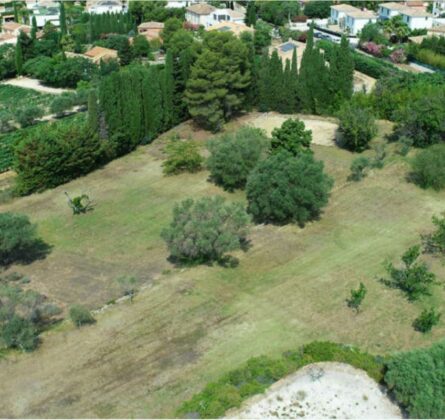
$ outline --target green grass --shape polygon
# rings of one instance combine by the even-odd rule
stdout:
[[[167,260],[168,252],[158,233],[170,220],[174,202],[187,198],[220,193],[232,200],[244,200],[244,192],[226,193],[207,181],[208,172],[165,177],[162,173],[161,142],[157,141],[86,176],[50,191],[21,198],[0,206],[0,210],[26,213],[38,226],[39,233],[53,248],[49,257],[30,265],[10,268],[30,277],[32,288],[44,292],[50,299],[68,306],[76,302],[95,308],[120,295],[114,280],[121,275],[134,275],[147,285],[133,301],[114,305],[98,316],[96,325],[78,329],[68,325],[45,334],[38,352],[0,363],[0,381],[9,385],[0,394],[0,412],[9,417],[99,417],[170,417],[181,404],[212,382],[256,356],[279,357],[284,352],[315,340],[353,344],[370,353],[385,355],[395,351],[429,345],[445,334],[444,320],[428,336],[417,333],[411,325],[423,308],[435,303],[440,311],[445,311],[445,292],[442,286],[433,287],[434,295],[415,303],[409,303],[399,291],[386,288],[377,279],[384,274],[382,263],[387,257],[396,262],[406,249],[419,241],[419,235],[432,231],[431,215],[442,213],[445,194],[419,188],[405,180],[408,168],[405,159],[396,156],[384,169],[371,171],[368,177],[359,183],[347,183],[350,164],[356,155],[334,147],[314,146],[315,157],[324,161],[326,170],[336,179],[330,202],[320,220],[309,224],[303,229],[293,226],[254,226],[250,235],[251,247],[246,253],[236,252],[241,264],[233,269],[217,266],[175,267]],[[65,190],[71,194],[86,193],[97,203],[94,211],[74,218],[66,203]],[[359,315],[347,308],[345,300],[361,280],[369,290]],[[445,275],[445,267],[439,259],[423,256],[441,280]]]
[[[19,109],[29,106],[40,106],[47,110],[48,110],[49,106],[55,97],[55,95],[36,91],[32,89],[28,89],[10,85],[0,84],[0,112],[3,110],[7,110],[14,114]]]

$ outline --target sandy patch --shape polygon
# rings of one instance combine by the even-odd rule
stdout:
[[[264,129],[267,133],[270,136],[273,129],[281,126],[283,122],[289,118],[298,118],[304,122],[307,130],[308,129],[312,130],[313,138],[312,143],[325,146],[335,146],[335,136],[338,125],[333,118],[326,118],[301,114],[289,115],[284,115],[272,112],[268,113],[252,114],[252,118],[249,119],[247,123],[259,128]]]
[[[377,80],[363,73],[356,71],[354,71],[353,88],[355,93],[356,92],[362,92],[363,90],[367,93],[370,93],[373,89],[375,85]]]
[[[265,394],[249,399],[239,411],[227,413],[229,418],[295,418],[299,417],[318,418],[402,418],[400,410],[397,406],[393,404],[380,388],[378,384],[363,371],[346,364],[329,362],[309,365],[271,386]]]
[[[39,80],[25,77],[17,77],[19,78],[10,79],[1,83],[8,85],[16,86],[18,87],[31,89],[46,93],[55,94],[60,94],[64,92],[72,91],[70,89],[56,88],[45,86],[41,84]]]

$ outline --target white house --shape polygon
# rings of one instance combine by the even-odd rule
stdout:
[[[339,25],[341,28],[344,27],[345,16],[346,12],[353,12],[361,10],[357,8],[348,4],[338,4],[330,7],[330,18],[329,23],[337,25]]]
[[[400,12],[403,20],[408,26],[411,30],[420,29],[428,29],[432,28],[433,24],[433,15],[423,10],[410,8],[408,8]]]
[[[223,9],[219,9],[204,3],[200,4],[194,4],[186,8],[186,12],[185,17],[187,21],[195,25],[201,25],[207,28],[215,24],[222,22],[230,22],[243,24],[245,16],[244,13],[227,8]]]
[[[42,28],[47,22],[51,22],[55,26],[59,26],[60,24],[59,18],[60,10],[58,6],[54,7],[38,7],[33,9],[33,14],[36,19],[36,23],[38,28]]]
[[[119,13],[123,12],[124,8],[122,2],[118,0],[102,0],[95,3],[88,7],[87,6],[87,11],[92,14],[117,13]]]
[[[379,19],[383,20],[387,20],[393,18],[393,17],[398,15],[403,11],[407,9],[406,5],[402,3],[392,2],[387,2],[389,3],[385,3],[379,4],[378,15],[379,13]]]
[[[434,0],[433,3],[432,11],[434,16],[438,16],[445,13],[445,0]]]
[[[366,24],[371,23],[376,23],[377,19],[377,15],[370,11],[366,11],[358,10],[359,11],[347,12],[345,14],[345,27],[351,35],[357,35],[363,28]]]

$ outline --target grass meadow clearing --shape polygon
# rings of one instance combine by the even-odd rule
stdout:
[[[306,225],[303,229],[293,225],[281,226],[259,225],[252,228],[250,250],[233,254],[241,261],[235,269],[217,266],[175,267],[167,260],[168,253],[159,233],[169,223],[174,202],[187,198],[219,193],[231,200],[244,200],[244,192],[227,193],[207,181],[208,172],[165,177],[162,173],[162,145],[168,135],[157,141],[113,162],[89,175],[54,189],[0,205],[0,210],[25,213],[38,224],[40,236],[53,247],[50,255],[27,266],[15,266],[8,269],[29,275],[31,286],[63,305],[81,303],[95,309],[120,295],[115,280],[119,275],[134,275],[145,285],[132,304],[128,301],[113,305],[98,314],[96,325],[76,329],[68,321],[44,334],[41,348],[30,354],[9,354],[0,361],[0,412],[3,417],[172,417],[181,402],[200,390],[208,382],[257,355],[275,355],[313,340],[328,340],[354,344],[378,354],[427,345],[444,336],[444,321],[432,333],[425,335],[415,332],[411,324],[420,311],[434,302],[441,311],[445,310],[443,285],[434,287],[434,295],[411,304],[399,291],[388,289],[377,280],[385,273],[381,265],[387,257],[396,261],[409,246],[419,242],[421,234],[432,230],[431,216],[443,212],[445,194],[419,188],[405,180],[408,170],[406,158],[392,157],[383,169],[375,169],[361,183],[348,182],[349,166],[355,155],[334,146],[313,145],[316,158],[324,161],[327,172],[335,178],[331,199],[320,220]],[[63,192],[86,193],[97,203],[93,212],[73,218]],[[345,300],[361,280],[369,290],[361,314],[355,315],[346,305]],[[441,280],[445,277],[445,267],[439,258],[424,257]],[[390,128],[387,123],[379,123],[380,141]],[[183,136],[194,133],[185,123],[179,130]],[[194,137],[204,142],[208,134],[200,132]]]

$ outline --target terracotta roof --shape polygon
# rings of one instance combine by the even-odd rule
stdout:
[[[433,15],[429,13],[424,10],[414,9],[410,9],[408,8],[402,11],[401,10],[401,14],[414,17],[433,17]]]
[[[397,2],[389,2],[387,3],[382,3],[378,5],[381,7],[383,7],[390,10],[403,10],[407,8],[407,7],[405,4]]]
[[[190,6],[185,9],[189,12],[191,12],[200,15],[208,15],[214,11],[215,10],[217,10],[213,6],[203,3],[201,4],[195,4]]]
[[[445,33],[445,25],[439,25],[441,26],[436,26],[427,30],[430,32]]]
[[[162,29],[164,28],[164,24],[163,22],[159,22],[152,21],[148,22],[145,22],[141,23],[138,27],[138,29]]]
[[[337,5],[330,6],[332,7],[330,8],[341,12],[346,12],[359,11],[360,9],[348,4],[339,4]]]
[[[28,25],[24,25],[16,22],[5,22],[4,24],[3,22],[2,29],[5,30],[13,31],[15,30],[24,29],[21,27],[25,27]]]
[[[423,1],[411,0],[406,0],[405,2],[408,7],[424,7],[424,3]]]
[[[115,55],[117,55],[117,51],[113,49],[110,49],[102,47],[97,46],[84,53],[85,56],[92,58],[97,58],[106,54]]]
[[[374,12],[370,11],[366,11],[358,10],[359,11],[350,12],[346,12],[345,14],[356,19],[368,19],[377,18],[376,14]]]
[[[0,41],[5,41],[13,39],[14,39],[18,38],[14,35],[10,34],[0,34]]]

